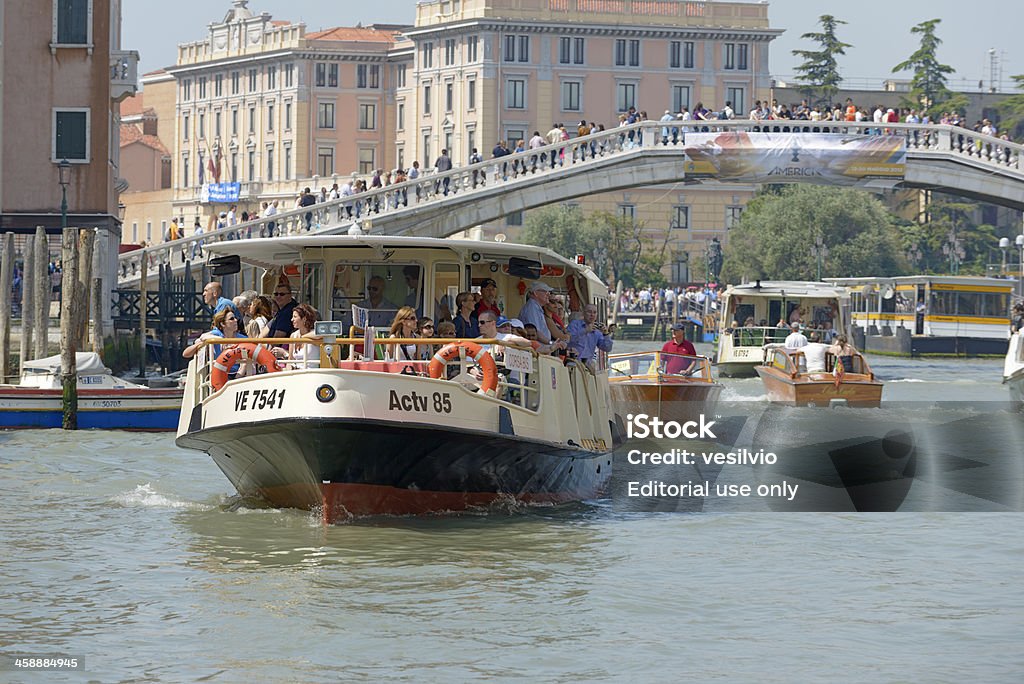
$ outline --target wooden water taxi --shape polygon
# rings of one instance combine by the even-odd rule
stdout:
[[[609,356],[609,385],[616,413],[622,416],[644,413],[657,416],[666,421],[671,420],[682,422],[697,419],[699,415],[714,408],[724,386],[712,378],[710,360],[702,356],[687,356],[658,351],[637,353],[615,354]]]
[[[852,407],[876,408],[880,405],[883,383],[876,378],[862,355],[858,353],[846,359],[852,359],[853,368],[848,372],[829,351],[826,355],[825,372],[807,372],[803,353],[798,349],[789,349],[776,345],[769,345],[765,350],[764,362],[755,369],[763,382],[769,401],[797,406],[828,406],[833,399],[845,400],[846,404]]]

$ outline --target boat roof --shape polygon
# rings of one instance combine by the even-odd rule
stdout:
[[[106,368],[99,354],[95,352],[76,352],[76,374],[94,374],[109,373],[109,369]],[[23,372],[58,374],[61,370],[61,355],[56,355],[48,357],[24,362],[23,367]]]
[[[842,298],[847,296],[846,289],[830,283],[811,281],[757,281],[753,283],[747,283],[729,286],[724,293],[727,297],[731,295],[774,297],[783,296],[789,298]]]
[[[889,286],[927,284],[931,283],[970,286],[981,286],[985,287],[1002,286],[1008,290],[1014,287],[1014,280],[1010,279],[986,277],[982,276],[924,275],[915,275],[911,276],[871,277],[831,278],[825,279],[830,283],[845,287],[856,288],[870,285]]]

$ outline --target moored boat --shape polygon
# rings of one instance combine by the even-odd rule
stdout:
[[[797,406],[828,406],[832,400],[843,400],[850,407],[878,407],[881,402],[883,383],[876,378],[862,355],[857,353],[851,357],[853,366],[848,372],[831,352],[826,354],[825,372],[807,372],[802,352],[798,349],[787,349],[778,345],[771,345],[764,350],[764,362],[755,370],[763,382],[769,401]]]
[[[702,356],[687,356],[658,351],[636,353],[615,354],[609,356],[609,381],[612,399],[616,413],[622,416],[644,413],[657,416],[664,420],[683,422],[697,419],[701,413],[713,410],[724,386],[713,380],[710,360]]]
[[[1016,331],[1010,338],[1009,347],[1004,361],[1003,382],[1009,389],[1011,400],[1020,405],[1024,405],[1024,331]]]
[[[179,388],[150,388],[115,377],[104,365],[98,354],[91,352],[78,352],[76,356],[78,406],[77,423],[80,429],[113,429],[159,431],[171,431],[177,427],[183,391]],[[0,385],[0,428],[11,429],[61,427],[63,419],[63,394],[61,374],[61,360],[59,355],[25,362],[19,385]]]
[[[211,361],[199,354],[189,365],[177,445],[207,452],[242,495],[263,498],[275,506],[318,510],[328,522],[354,515],[405,514],[456,511],[500,503],[555,504],[600,496],[611,475],[612,417],[606,366],[600,353],[593,368],[495,339],[430,341],[440,349],[431,360],[389,361],[375,351],[404,341],[377,337],[373,321],[392,321],[401,301],[428,318],[445,318],[456,293],[494,286],[504,310],[518,311],[528,281],[538,281],[566,294],[573,312],[592,302],[607,316],[607,287],[588,269],[543,248],[505,243],[377,236],[307,236],[227,242],[209,247],[212,251],[268,270],[272,281],[290,273],[300,279],[299,299],[329,314],[307,342],[320,348],[318,363],[304,361],[274,372],[225,380],[210,376]],[[357,337],[344,337],[355,323],[364,323]],[[426,345],[418,338],[403,343]],[[467,373],[476,364],[483,373]]]

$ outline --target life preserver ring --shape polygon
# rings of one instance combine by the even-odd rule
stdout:
[[[445,376],[445,372],[448,362],[465,355],[474,360],[481,368],[483,375],[480,391],[490,396],[495,396],[498,383],[498,377],[497,366],[490,353],[474,342],[465,341],[447,345],[437,352],[430,361],[428,368],[429,376],[434,379],[439,379]]]
[[[211,386],[214,391],[219,391],[226,383],[229,378],[230,369],[241,361],[255,360],[258,364],[266,367],[268,373],[277,372],[283,369],[277,364],[277,359],[269,347],[246,343],[237,345],[223,351],[212,364],[210,379]]]

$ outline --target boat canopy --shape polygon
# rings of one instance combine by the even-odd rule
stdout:
[[[99,354],[95,352],[76,352],[76,374],[102,374],[111,372],[105,366]],[[56,375],[61,373],[61,355],[57,355],[31,361],[26,361],[23,365],[23,373]]]

